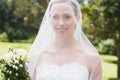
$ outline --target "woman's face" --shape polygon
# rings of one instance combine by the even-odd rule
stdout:
[[[51,11],[51,16],[50,14],[51,19],[51,23],[55,32],[57,36],[66,35],[64,36],[69,36],[73,35],[74,28],[75,24],[75,17],[73,8],[71,4],[66,2],[62,3],[57,3],[52,6]]]

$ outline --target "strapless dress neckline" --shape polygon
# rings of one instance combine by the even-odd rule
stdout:
[[[87,67],[79,64],[79,63],[64,64],[60,65],[55,64],[43,63],[43,64],[37,67],[36,72],[36,80],[90,80],[88,79],[89,77],[89,71]]]

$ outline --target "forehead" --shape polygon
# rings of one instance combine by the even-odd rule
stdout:
[[[73,7],[70,3],[66,2],[60,2],[62,3],[57,3],[53,4],[53,6],[51,8],[51,13],[61,13],[59,12],[67,13],[65,12],[69,13],[73,13],[74,12]]]

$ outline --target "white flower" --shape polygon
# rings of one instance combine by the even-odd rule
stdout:
[[[4,67],[6,65],[3,64],[0,66]]]
[[[15,69],[18,70],[18,68],[19,67],[15,66]]]
[[[14,65],[11,67],[16,68],[16,66]]]
[[[15,63],[19,63],[18,60],[14,59]]]
[[[21,64],[18,66],[23,67],[23,65]]]
[[[18,76],[18,73],[16,73],[16,76]]]
[[[6,79],[9,80],[10,80],[10,78]]]
[[[8,73],[9,73],[8,69],[7,72]]]
[[[9,71],[9,74],[12,74],[12,71]]]
[[[22,56],[23,59],[27,53],[27,51],[23,49],[19,48],[21,49],[18,49],[16,50],[17,54]]]

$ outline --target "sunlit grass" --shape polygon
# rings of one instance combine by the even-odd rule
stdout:
[[[103,63],[102,62],[103,66],[103,74],[104,80],[118,80],[116,79],[117,77],[117,57],[115,56],[105,55],[101,55],[101,56]]]
[[[104,79],[102,80],[118,80],[116,79],[117,77],[117,57],[115,56],[105,55],[101,55],[103,67],[103,77]],[[9,48],[11,46],[16,49],[21,48],[27,50],[28,52],[31,46],[31,44],[29,43],[16,43],[4,42],[0,42],[0,56],[6,53],[7,53],[8,46]]]
[[[31,44],[29,43],[16,43],[4,42],[0,42],[0,56],[6,53],[7,53],[9,47],[14,47],[12,48],[17,49],[21,48],[27,50],[28,52],[31,46]]]

